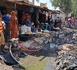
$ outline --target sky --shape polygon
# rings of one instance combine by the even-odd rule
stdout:
[[[50,1],[51,0],[39,0],[39,4],[37,1],[36,3],[36,0],[35,1],[35,5],[40,6],[40,3],[47,3],[47,5],[48,9],[53,10],[59,10],[59,8],[55,9],[52,5]]]

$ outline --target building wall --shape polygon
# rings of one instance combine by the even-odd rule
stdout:
[[[62,20],[62,22],[65,22],[65,17],[66,17],[65,13],[61,12],[63,13],[57,14],[57,17],[60,17]]]
[[[66,17],[65,13],[61,13],[59,14],[52,14],[52,19],[54,19],[54,20],[58,17],[60,17],[62,20],[62,22],[65,22],[65,17]]]
[[[57,17],[57,14],[52,14],[52,18],[54,21]]]

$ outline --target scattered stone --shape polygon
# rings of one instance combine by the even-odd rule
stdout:
[[[65,45],[61,45],[58,49],[59,49],[58,54],[58,55],[55,61],[56,61],[56,70],[76,70],[77,68],[77,50],[76,45],[72,44],[63,44]]]

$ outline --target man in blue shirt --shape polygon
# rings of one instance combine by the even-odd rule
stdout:
[[[4,31],[5,41],[8,42],[10,38],[10,29],[9,24],[10,20],[10,16],[7,12],[3,17],[3,19],[6,25],[6,29]]]

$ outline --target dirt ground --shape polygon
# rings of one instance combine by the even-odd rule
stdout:
[[[8,66],[4,64],[0,63],[0,70],[15,70],[10,66]]]

